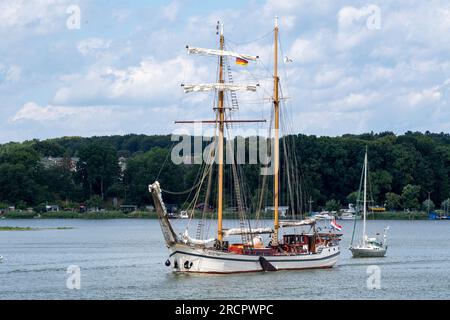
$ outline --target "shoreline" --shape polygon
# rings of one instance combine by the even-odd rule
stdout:
[[[118,211],[106,211],[104,212],[89,212],[85,213],[73,212],[52,212],[37,214],[39,213],[23,212],[9,212],[0,217],[3,220],[25,220],[29,219],[48,220],[58,219],[77,220],[103,220],[126,219],[139,219],[154,220],[158,219],[156,212],[147,212],[139,211],[126,214]],[[430,220],[426,212],[411,212],[411,213],[400,211],[402,212],[392,212],[376,213],[368,215],[367,220]],[[238,218],[236,213],[231,214],[229,213],[224,215],[224,219],[234,219]],[[261,215],[259,219],[272,219],[272,215]],[[183,220],[181,219],[173,219],[176,220]],[[346,221],[353,221],[352,219]],[[338,218],[339,221],[343,221]]]

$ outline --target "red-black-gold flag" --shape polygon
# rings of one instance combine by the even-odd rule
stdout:
[[[246,66],[248,63],[248,61],[244,59],[237,57],[236,58],[236,63],[237,65],[241,65]]]

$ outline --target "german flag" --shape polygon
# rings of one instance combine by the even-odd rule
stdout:
[[[236,64],[239,65],[245,66],[248,65],[248,61],[244,59],[237,57],[236,58]]]

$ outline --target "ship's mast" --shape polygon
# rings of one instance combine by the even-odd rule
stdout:
[[[215,56],[219,56],[219,76],[218,83],[188,84],[182,84],[185,93],[194,92],[205,92],[215,90],[218,92],[218,105],[217,110],[218,119],[210,120],[191,120],[177,121],[174,123],[193,124],[199,123],[204,124],[218,124],[219,133],[218,136],[218,146],[217,153],[215,154],[218,165],[218,185],[217,189],[218,195],[218,201],[217,206],[218,214],[217,237],[219,244],[223,242],[223,196],[224,174],[224,131],[225,123],[234,123],[267,122],[264,120],[225,120],[225,114],[224,99],[225,91],[250,91],[255,92],[257,88],[258,84],[254,85],[249,85],[230,83],[225,83],[224,76],[224,67],[225,57],[234,57],[248,63],[248,61],[255,61],[260,57],[225,50],[225,43],[223,29],[223,24],[218,23],[217,32],[220,37],[220,44],[219,49],[210,49],[186,46],[188,53]]]
[[[218,94],[218,101],[219,123],[219,134],[218,157],[218,222],[218,241],[222,243],[223,237],[222,223],[223,217],[223,178],[224,172],[223,165],[224,143],[224,122],[225,118],[224,101],[224,91],[219,89]],[[222,54],[219,58],[219,83],[224,83],[223,68],[223,58]],[[220,31],[220,50],[224,50],[224,45],[223,24],[219,25]]]
[[[366,235],[366,217],[367,197],[367,176],[368,166],[368,162],[367,147],[366,150],[364,162],[364,194],[363,213],[363,243],[365,243]]]
[[[274,125],[275,129],[274,136],[274,179],[274,226],[273,245],[278,245],[279,217],[279,88],[278,65],[278,34],[279,30],[278,17],[275,18],[274,43],[274,91],[273,95],[274,115]]]

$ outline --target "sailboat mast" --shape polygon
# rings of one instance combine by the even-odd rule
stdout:
[[[278,63],[278,36],[279,30],[278,17],[275,18],[274,43],[274,91],[273,95],[274,115],[275,119],[274,120],[275,133],[274,134],[274,177],[274,229],[273,244],[278,245],[279,217],[279,90]]]
[[[363,213],[363,240],[365,243],[366,235],[366,222],[367,194],[367,176],[368,166],[368,162],[367,147],[366,150],[364,164],[364,194]]]
[[[222,223],[223,217],[223,181],[224,171],[223,167],[224,147],[224,123],[225,119],[224,108],[224,91],[219,89],[218,94],[218,101],[219,123],[219,134],[218,157],[218,232],[218,241],[222,243],[223,237]],[[223,68],[223,58],[222,54],[219,58],[219,83],[224,83]],[[221,23],[220,28],[220,50],[224,50],[224,43],[223,26]]]

